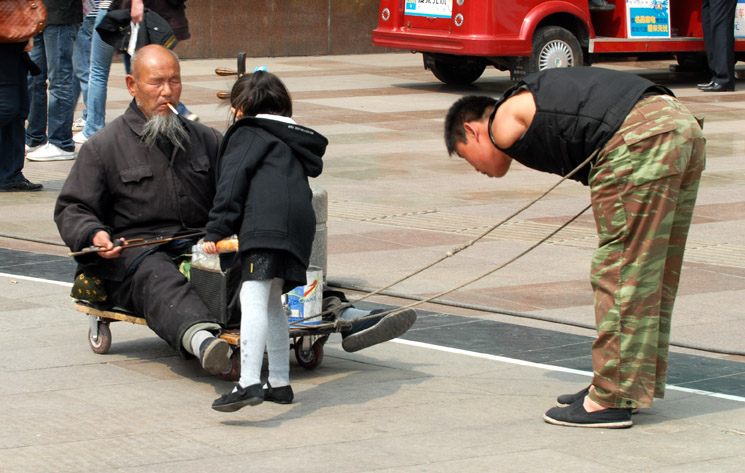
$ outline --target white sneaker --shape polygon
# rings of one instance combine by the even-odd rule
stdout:
[[[77,154],[73,151],[65,151],[50,143],[48,143],[35,151],[27,154],[26,158],[30,161],[50,161],[73,160]]]
[[[82,144],[88,141],[88,138],[84,135],[82,131],[78,131],[80,132],[75,133],[72,138],[74,142],[78,144]]]
[[[82,130],[85,126],[86,121],[81,117],[73,122],[72,126],[72,130],[73,132],[77,132],[82,131]]]
[[[25,145],[25,155],[37,150],[44,146],[47,143],[44,143],[34,146]]]

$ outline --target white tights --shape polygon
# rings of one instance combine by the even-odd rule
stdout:
[[[283,283],[282,279],[275,278],[271,280],[244,281],[240,289],[241,315],[240,335],[241,373],[239,385],[245,387],[260,383],[260,378],[265,346],[269,364],[269,376],[268,380],[272,387],[280,387],[289,385],[289,324],[288,317],[281,306],[281,299]]]

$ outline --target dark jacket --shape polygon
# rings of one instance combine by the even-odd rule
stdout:
[[[12,85],[25,83],[28,74],[34,75],[38,75],[41,71],[31,59],[24,49],[28,41],[17,43],[0,43],[0,64],[3,64],[0,68],[0,85]]]
[[[81,24],[83,17],[83,13],[82,2],[79,0],[42,0],[47,10],[47,25],[62,25]]]
[[[155,12],[166,20],[172,28],[176,38],[181,41],[191,38],[188,27],[188,21],[186,16],[184,0],[143,0],[144,8],[147,8]],[[114,0],[109,10],[124,9],[130,9],[131,5],[131,0]]]
[[[320,175],[323,166],[322,157],[328,143],[327,139],[309,128],[276,120],[248,117],[237,121],[227,132],[220,151],[220,164],[218,188],[210,215],[205,241],[216,241],[233,234],[238,234],[240,251],[259,248],[284,250],[291,253],[307,267],[309,262],[316,222],[312,204],[312,193],[307,178]]]
[[[102,40],[113,47],[118,51],[127,51],[132,33],[131,24],[131,11],[126,9],[109,11],[96,28]],[[159,44],[172,50],[178,42],[171,27],[161,16],[149,9],[145,8],[136,41],[135,50],[150,44]]]
[[[191,142],[186,153],[177,149],[171,156],[166,156],[158,147],[146,149],[140,139],[146,121],[132,103],[126,112],[93,136],[81,149],[57,200],[54,215],[61,237],[71,250],[76,251],[91,245],[92,233],[98,229],[106,229],[115,238],[150,238],[204,229],[215,192],[215,172],[221,136],[218,132],[206,126],[186,120],[181,120],[189,131]],[[116,281],[121,281],[135,258],[154,247],[144,246],[123,251],[119,258],[106,260],[94,254],[81,256],[76,259],[88,275]]]
[[[523,89],[529,90],[533,95],[537,110],[530,126],[519,140],[509,148],[501,150],[525,166],[542,171],[565,176],[584,161],[596,150],[604,146],[619,128],[633,107],[646,92],[673,95],[669,89],[633,74],[594,67],[574,67],[550,69],[530,75],[505,92],[497,107],[505,100]],[[589,164],[571,177],[587,185],[591,165]]]

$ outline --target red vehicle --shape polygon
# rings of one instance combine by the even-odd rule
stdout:
[[[615,0],[615,9],[607,11],[590,11],[586,0],[381,0],[378,26],[373,32],[373,43],[378,46],[423,53],[425,65],[440,81],[451,84],[468,84],[479,78],[487,65],[503,70],[509,70],[513,79],[547,68],[588,65],[608,57],[641,56],[651,53],[664,53],[675,56],[681,66],[705,71],[706,61],[701,22],[701,0]],[[736,60],[745,60],[745,38],[735,38]]]

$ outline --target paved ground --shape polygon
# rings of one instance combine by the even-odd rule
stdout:
[[[587,384],[592,303],[587,274],[594,241],[592,217],[586,214],[551,240],[517,262],[469,286],[441,297],[451,305],[425,305],[416,326],[401,340],[348,355],[335,337],[326,345],[324,365],[310,372],[293,364],[291,375],[297,402],[286,407],[269,403],[228,415],[211,411],[210,402],[231,385],[201,372],[195,362],[180,359],[146,328],[123,323],[113,325],[114,346],[108,355],[94,355],[86,345],[87,320],[72,309],[65,275],[72,268],[63,247],[0,237],[0,470],[11,472],[124,471],[353,471],[357,472],[544,471],[741,471],[745,460],[745,312],[745,160],[745,92],[709,95],[695,89],[700,76],[669,74],[669,62],[618,62],[606,66],[635,72],[671,87],[695,114],[705,115],[709,158],[699,198],[674,319],[673,338],[676,344],[667,398],[634,417],[635,427],[624,431],[572,429],[547,425],[540,419],[557,394],[575,391]],[[444,112],[461,94],[499,94],[511,85],[506,73],[490,70],[473,87],[444,87],[422,68],[420,55],[382,55],[249,59],[249,69],[262,64],[285,80],[295,99],[295,119],[325,134],[331,140],[323,175],[315,182],[329,192],[329,282],[348,288],[379,288],[413,272],[468,241],[542,193],[557,178],[515,166],[504,180],[489,180],[459,159],[446,157],[441,131]],[[577,183],[565,183],[546,198],[473,247],[390,290],[400,296],[427,297],[474,278],[517,255],[585,207],[588,191]],[[26,176],[45,185],[45,192],[0,196],[0,233],[59,242],[51,217],[55,198],[72,163],[26,163]],[[228,112],[214,95],[230,87],[230,79],[213,75],[216,66],[234,67],[234,59],[183,61],[184,101],[208,124],[224,131]],[[109,120],[122,112],[129,102],[120,67],[114,66],[109,89]],[[377,296],[371,304],[406,304],[410,299]]]

